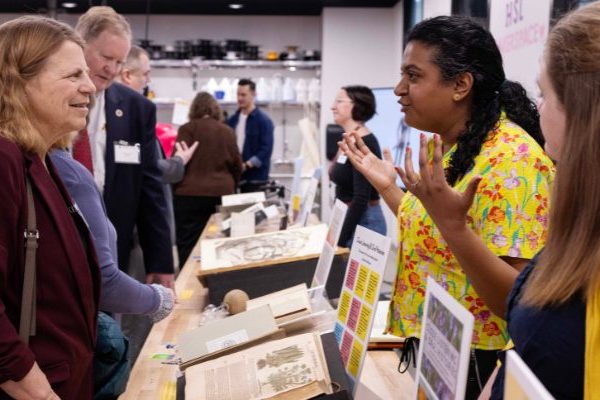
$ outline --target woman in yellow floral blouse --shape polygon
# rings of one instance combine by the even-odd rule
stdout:
[[[409,338],[419,337],[427,276],[431,276],[474,315],[475,323],[466,399],[476,398],[495,366],[497,350],[503,349],[508,339],[504,320],[505,301],[518,273],[543,246],[546,236],[548,199],[553,171],[552,161],[543,153],[538,111],[520,84],[506,80],[499,51],[493,38],[487,31],[467,17],[447,16],[426,20],[415,26],[409,34],[402,65],[402,77],[395,90],[408,125],[434,133],[443,151],[434,155],[442,159],[446,181],[460,192],[473,191],[474,203],[467,211],[469,227],[495,255],[503,259],[510,267],[494,269],[465,266],[454,255],[423,205],[413,194],[404,192],[395,185],[396,172],[401,173],[410,190],[419,185],[421,177],[413,171],[410,162],[406,163],[406,173],[393,165],[387,152],[383,161],[372,155],[356,135],[348,132],[340,145],[355,167],[364,174],[398,216],[399,236],[398,270],[388,317],[388,331]],[[422,134],[423,151],[427,152],[426,139]],[[424,170],[431,167],[424,161],[419,167]],[[410,149],[405,158],[411,159]]]

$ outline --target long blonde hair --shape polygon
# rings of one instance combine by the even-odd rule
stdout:
[[[545,56],[548,76],[566,115],[566,126],[551,201],[548,240],[539,261],[530,278],[523,297],[525,303],[536,307],[561,305],[579,293],[587,299],[600,283],[600,3],[596,2],[571,13],[559,21],[549,34]]]
[[[25,91],[26,84],[40,73],[44,67],[48,58],[56,52],[65,41],[72,41],[83,48],[83,41],[72,28],[65,24],[52,19],[38,16],[26,16],[12,20],[0,25],[0,135],[26,151],[41,153],[47,150],[47,145],[40,134],[34,128],[32,124],[33,117]]]

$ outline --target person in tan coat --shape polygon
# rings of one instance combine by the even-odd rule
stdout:
[[[174,209],[176,229],[176,241],[179,255],[180,267],[184,265],[212,213],[214,213],[221,200],[221,196],[234,193],[242,172],[242,164],[240,155],[233,130],[223,122],[222,112],[216,100],[209,93],[200,92],[195,97],[190,108],[189,117],[189,122],[179,128],[176,142],[199,143],[197,150],[189,162],[183,179],[175,185],[174,196]]]

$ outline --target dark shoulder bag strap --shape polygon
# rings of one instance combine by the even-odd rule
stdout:
[[[36,252],[38,245],[39,233],[37,229],[35,209],[30,179],[26,176],[28,214],[27,227],[24,233],[26,242],[25,265],[24,278],[22,296],[19,335],[24,342],[28,343],[29,337],[35,335],[36,327]]]

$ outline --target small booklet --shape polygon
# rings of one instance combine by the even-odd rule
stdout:
[[[246,305],[248,310],[254,309],[265,305],[269,305],[277,324],[279,325],[299,318],[311,314],[311,308],[307,290],[307,285],[303,283],[298,285],[252,299],[247,301]]]
[[[309,399],[322,394],[332,394],[331,381],[320,337],[318,333],[308,333],[265,343],[188,368],[185,372],[186,377],[185,398],[189,400],[219,400],[223,399],[236,400],[300,400]]]
[[[385,333],[387,317],[390,301],[378,301],[372,330],[369,338],[368,347],[369,350],[374,349],[390,349],[403,347],[405,338]]]
[[[181,334],[178,341],[178,354],[181,360],[180,369],[184,370],[190,366],[263,342],[271,339],[284,337],[284,332],[276,326],[270,307],[266,305],[219,320],[214,321],[208,324]]]

